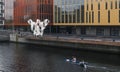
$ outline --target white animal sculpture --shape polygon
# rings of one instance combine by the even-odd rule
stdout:
[[[32,19],[29,19],[28,22],[29,25],[31,25],[31,31],[33,31],[33,35],[38,36],[38,35],[43,36],[43,34],[44,30],[50,21],[47,19],[46,18],[43,22],[38,19],[37,18],[36,22],[33,22]]]
[[[32,19],[30,19],[27,21],[28,23],[31,27],[31,31],[35,30],[34,29],[34,25],[35,27],[36,22],[32,21]]]
[[[37,22],[40,28],[40,35],[43,36],[44,30],[50,21],[47,19],[46,19],[42,22],[38,19],[37,18]]]

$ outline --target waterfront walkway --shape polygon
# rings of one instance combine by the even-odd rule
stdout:
[[[68,42],[81,43],[93,44],[106,45],[116,46],[120,46],[120,37],[109,37],[95,36],[80,36],[72,35],[58,34],[46,34],[42,37],[34,37],[33,35],[29,35],[25,37],[27,38],[36,39],[38,40],[42,38],[42,39],[47,40],[63,41]]]
[[[106,45],[119,46],[120,46],[120,40],[118,39],[110,38],[96,37],[78,37],[72,36],[70,37],[56,37],[60,40],[62,40],[72,42],[82,43],[93,44]],[[50,38],[52,37],[49,36],[45,36]]]

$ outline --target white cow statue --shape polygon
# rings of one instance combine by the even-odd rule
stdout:
[[[44,30],[50,21],[47,19],[43,20],[45,21],[40,21],[38,18],[35,23],[34,21],[33,23],[32,19],[29,19],[28,22],[29,25],[31,25],[31,31],[33,31],[33,35],[38,36],[40,35],[42,38],[44,31]]]

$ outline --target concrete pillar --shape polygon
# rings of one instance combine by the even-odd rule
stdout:
[[[110,28],[109,27],[105,27],[104,30],[104,36],[110,36]]]

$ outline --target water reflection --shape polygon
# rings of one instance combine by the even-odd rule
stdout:
[[[2,70],[6,72],[104,72],[108,71],[115,72],[119,72],[120,66],[119,68],[120,63],[118,63],[120,59],[119,56],[120,55],[106,54],[94,52],[73,50],[64,49],[60,49],[60,47],[56,48],[49,47],[45,47],[38,45],[21,44],[7,43],[1,43],[0,46],[0,70]],[[89,64],[89,66],[87,70],[86,70],[79,66],[75,64],[69,63],[64,60],[67,58],[72,58],[70,57],[74,56],[78,59],[76,60],[84,60],[88,62]],[[106,69],[103,68],[106,67]]]
[[[31,67],[31,62],[30,64],[29,58],[26,52],[28,52],[24,49],[22,48],[25,48],[21,45],[20,47],[18,44],[15,44],[14,53],[13,57],[14,55],[13,59],[14,57],[13,61],[14,61],[12,66],[13,70],[11,71],[18,72],[31,72],[31,70],[29,69],[32,69],[28,67]]]

